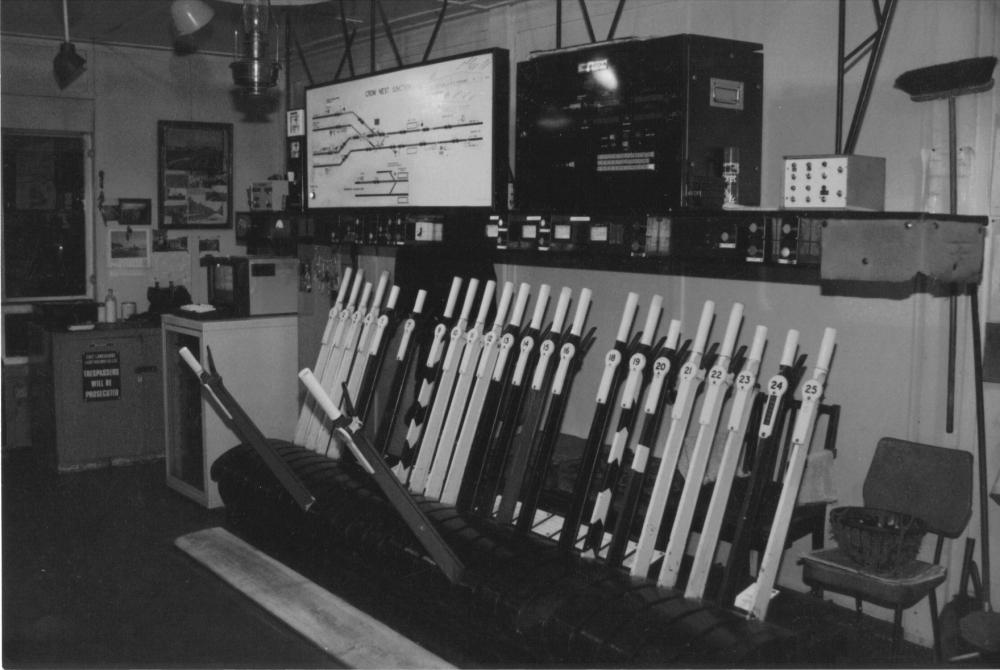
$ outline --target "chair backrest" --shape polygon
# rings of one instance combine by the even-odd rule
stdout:
[[[959,536],[964,530],[971,516],[973,485],[973,456],[970,452],[922,444],[883,436],[879,442],[863,486],[863,495],[866,506],[889,510],[918,517],[927,523],[928,531],[952,538]]]

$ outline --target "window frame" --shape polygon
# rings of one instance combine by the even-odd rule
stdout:
[[[94,299],[96,270],[94,216],[94,197],[93,134],[85,132],[62,131],[54,130],[10,128],[5,126],[0,129],[2,135],[16,135],[43,138],[78,138],[82,140],[83,148],[83,189],[82,200],[84,219],[84,272],[83,283],[86,288],[83,293],[45,296],[28,296],[10,297],[7,293],[7,283],[5,274],[0,272],[0,293],[3,305],[13,305],[29,303],[47,303],[63,301]],[[6,244],[2,255],[6,256]]]

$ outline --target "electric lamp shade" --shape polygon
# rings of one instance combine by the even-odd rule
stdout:
[[[171,6],[171,14],[174,26],[179,36],[186,36],[194,34],[209,23],[214,16],[214,10],[202,0],[175,0]]]
[[[63,42],[60,46],[59,51],[53,60],[54,74],[58,85],[60,89],[64,89],[82,74],[85,69],[86,60],[76,52],[75,47],[71,42]]]

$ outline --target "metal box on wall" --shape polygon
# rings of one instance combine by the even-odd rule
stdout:
[[[515,200],[518,209],[591,212],[666,211],[684,207],[720,207],[723,193],[723,153],[727,147],[735,148],[741,160],[738,173],[739,205],[759,205],[760,181],[763,55],[759,44],[694,35],[678,35],[646,40],[624,40],[541,54],[517,65],[517,85]]]
[[[289,192],[289,180],[272,180],[253,182],[248,190],[248,205],[251,211],[281,211],[286,209]]]
[[[784,160],[783,187],[783,209],[844,209],[878,211],[884,210],[885,188],[885,158],[879,157],[852,155],[817,155],[813,156],[786,156]]]

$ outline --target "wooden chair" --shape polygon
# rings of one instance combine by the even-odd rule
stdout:
[[[927,597],[929,601],[936,659],[940,661],[938,613],[935,588],[945,580],[947,570],[939,564],[945,537],[954,539],[963,533],[971,516],[973,456],[968,452],[884,437],[879,442],[863,486],[864,505],[919,517],[926,523],[928,532],[938,535],[932,563],[917,560],[888,575],[864,569],[839,548],[828,548],[802,557],[804,582],[813,588],[814,593],[821,594],[824,589],[854,596],[859,617],[863,600],[894,610],[892,655],[897,653],[902,631],[902,612]]]

